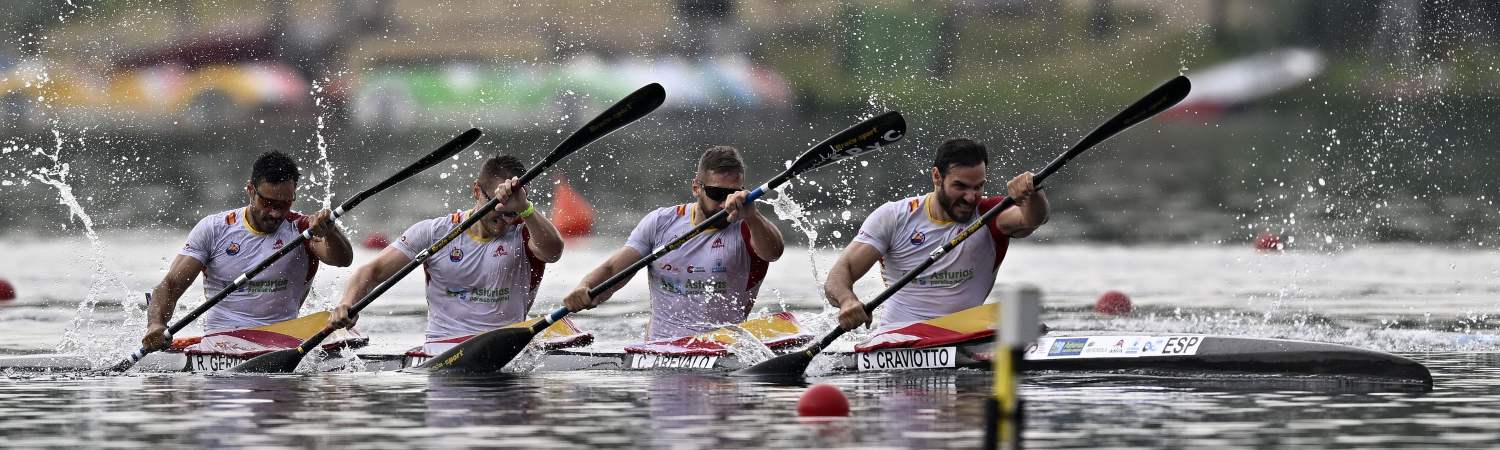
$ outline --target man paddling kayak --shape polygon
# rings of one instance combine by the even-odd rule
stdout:
[[[231,331],[287,321],[295,318],[309,291],[318,263],[346,268],[352,261],[352,248],[346,236],[328,221],[331,212],[325,208],[311,218],[291,210],[300,176],[296,163],[287,155],[274,151],[263,154],[254,162],[250,179],[245,189],[249,204],[244,207],[214,214],[200,220],[190,232],[186,243],[175,258],[162,281],[154,288],[148,311],[148,330],[141,342],[146,349],[161,349],[170,344],[166,325],[174,311],[178,300],[201,272],[206,296],[216,293],[310,227],[312,239],[308,241],[304,251],[294,252],[279,260],[205,313],[204,326],[207,335],[201,344],[232,352],[238,344]]]
[[[825,288],[825,296],[832,305],[840,308],[839,321],[842,328],[849,329],[871,322],[863,304],[853,291],[853,282],[865,275],[878,260],[882,263],[882,278],[889,283],[925,261],[931,252],[952,239],[976,216],[999,204],[1003,196],[983,197],[988,156],[985,146],[969,139],[950,139],[937,148],[931,173],[933,192],[884,204],[870,214],[855,237],[832,267]],[[1027,171],[1007,182],[1007,192],[1015,203],[924,273],[889,298],[881,318],[883,326],[889,327],[911,322],[932,319],[983,304],[993,286],[998,268],[1004,258],[1010,239],[1026,237],[1048,220],[1049,208],[1045,195],[1035,189],[1032,172]]]
[[[727,221],[721,226],[698,235],[674,251],[651,264],[647,269],[652,310],[647,339],[654,340],[687,336],[744,321],[750,312],[769,263],[778,259],[785,249],[781,232],[752,205],[745,206],[746,192],[743,186],[745,167],[738,149],[719,145],[704,152],[689,186],[697,202],[656,209],[641,220],[623,247],[585,277],[563,301],[571,312],[592,308],[605,301],[625,283],[621,283],[591,299],[587,291],[663,245],[672,241],[722,209],[729,212]]]
[[[358,318],[349,316],[349,309],[380,283],[394,274],[492,199],[501,199],[498,207],[425,263],[428,318],[424,351],[435,355],[470,336],[524,320],[533,302],[546,265],[558,261],[565,246],[556,227],[528,201],[524,188],[516,189],[515,184],[526,169],[518,159],[507,155],[486,160],[471,189],[475,204],[473,208],[418,222],[407,229],[398,240],[379,254],[376,259],[358,268],[346,287],[341,303],[331,314],[328,324],[330,328],[346,328],[354,325]]]

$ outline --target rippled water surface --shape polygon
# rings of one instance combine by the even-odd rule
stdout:
[[[602,372],[453,377],[395,373],[351,373],[268,376],[159,375],[79,378],[61,374],[10,377],[0,382],[0,428],[9,446],[255,446],[396,448],[482,446],[545,448],[620,446],[667,448],[826,447],[971,448],[980,445],[990,376],[979,372],[844,376],[808,380],[836,384],[849,394],[853,412],[848,419],[817,422],[797,418],[794,411],[802,386],[767,384],[714,375]],[[1434,370],[1436,389],[1426,392],[1383,386],[1338,385],[1312,381],[1167,379],[1126,376],[1033,375],[1022,387],[1027,417],[1023,438],[1030,447],[1173,446],[1201,448],[1304,445],[1316,447],[1485,446],[1500,440],[1498,354],[1413,354]]]
[[[1324,341],[1401,354],[1427,364],[1436,379],[1432,389],[1280,377],[1245,379],[1151,378],[1134,375],[1031,373],[1020,389],[1027,402],[1024,438],[1028,447],[1240,447],[1293,446],[1361,448],[1402,446],[1475,448],[1500,442],[1500,349],[1491,315],[1497,310],[1499,257],[1481,251],[1373,246],[1337,254],[1267,254],[1226,246],[1061,246],[1026,242],[1013,245],[994,296],[1021,282],[1043,287],[1046,322],[1058,329],[1204,333]],[[812,423],[795,417],[795,403],[806,386],[769,384],[706,374],[591,371],[448,377],[401,373],[332,373],[259,376],[145,374],[105,377],[78,374],[5,372],[0,379],[0,436],[7,447],[358,447],[362,448],[473,447],[577,448],[583,446],[674,448],[813,447],[971,448],[980,444],[991,375],[978,371],[817,376],[806,381],[834,383],[849,395],[854,413],[846,419]],[[107,357],[125,352],[140,333],[135,298],[158,280],[178,238],[173,236],[107,236],[101,248],[70,241],[2,240],[0,245],[35,256],[27,260],[0,258],[0,272],[16,283],[22,298],[0,307],[0,354],[52,352],[65,342]],[[812,273],[823,273],[835,253],[801,249],[774,264],[757,310],[792,310],[816,333],[829,327]],[[360,322],[376,352],[400,351],[419,342],[424,316],[420,279],[412,276],[378,301]],[[599,336],[598,347],[617,347],[640,339],[646,318],[644,290],[638,279],[606,306],[577,316],[577,323]],[[550,267],[536,308],[547,308],[612,246],[607,243],[571,247],[563,262]],[[1137,315],[1123,318],[1096,317],[1087,307],[1105,289],[1123,289],[1136,299]],[[348,277],[348,269],[322,271],[306,312],[327,306]],[[107,255],[103,275],[80,263],[96,252]],[[877,280],[865,279],[856,289],[868,297],[881,288]],[[187,309],[201,300],[196,286],[180,306]],[[98,306],[79,308],[86,297]],[[373,256],[361,249],[357,261]]]

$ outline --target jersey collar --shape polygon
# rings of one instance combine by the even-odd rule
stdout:
[[[240,218],[241,225],[247,230],[253,234],[258,236],[262,236],[270,234],[270,232],[265,232],[258,230],[254,227],[253,222],[249,216],[248,206],[243,208]]]
[[[930,193],[923,199],[924,208],[928,220],[937,225],[949,225],[955,222],[952,220],[939,218],[941,217],[941,211],[935,211],[934,207],[937,203],[935,193]]]

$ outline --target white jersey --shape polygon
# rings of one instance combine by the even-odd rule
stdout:
[[[294,240],[308,227],[309,217],[290,212],[275,230],[257,230],[248,216],[248,207],[212,214],[200,220],[190,232],[186,244],[178,253],[198,260],[203,266],[205,297],[214,295],[273,253]],[[230,294],[203,315],[205,332],[210,333],[266,325],[296,318],[317,268],[317,262],[305,247],[299,251],[293,251],[276,261],[242,287]]]
[[[769,263],[756,255],[751,247],[749,227],[741,221],[733,221],[721,229],[705,231],[651,264],[647,270],[651,300],[651,314],[648,339],[653,340],[693,335],[725,325],[739,323],[748,316]],[[644,256],[685,234],[699,222],[698,209],[694,203],[660,208],[650,213],[635,227],[626,244]]]
[[[943,257],[883,303],[882,323],[893,324],[932,319],[983,304],[994,284],[998,267],[1006,254],[1009,238],[991,221]],[[862,225],[854,241],[871,246],[881,254],[881,274],[886,284],[891,284],[925,261],[932,251],[944,246],[969,224],[938,220],[941,210],[934,193],[887,203],[874,210]],[[976,211],[976,216],[997,205],[1003,196],[982,199]]]
[[[487,240],[479,239],[473,226],[424,262],[428,311],[426,338],[431,341],[485,332],[523,320],[530,308],[546,264],[534,256],[529,249],[529,233],[519,221],[500,236]],[[412,259],[459,225],[471,212],[456,212],[448,215],[416,223],[405,231],[393,247]]]

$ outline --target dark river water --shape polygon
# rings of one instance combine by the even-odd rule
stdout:
[[[990,374],[978,371],[813,378],[808,381],[835,384],[849,395],[852,412],[849,418],[821,421],[799,419],[794,411],[803,386],[766,384],[721,376],[679,373],[653,374],[598,371],[474,377],[452,377],[397,373],[349,373],[258,376],[154,375],[105,377],[11,374],[0,382],[0,431],[9,447],[291,447],[428,448],[489,447],[534,448],[625,447],[658,448],[972,448],[980,446],[984,427],[983,403],[989,394]],[[1027,402],[1022,444],[1028,447],[1120,447],[1175,448],[1298,446],[1321,448],[1422,447],[1484,448],[1500,440],[1500,423],[1495,422],[1500,356],[1489,352],[1407,354],[1432,368],[1436,384],[1431,392],[1376,385],[1345,385],[1271,378],[1215,380],[1096,375],[1033,374],[1020,389]]]

